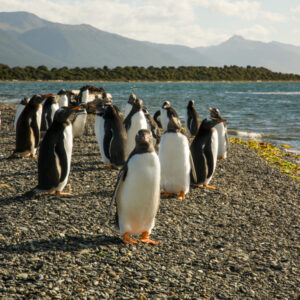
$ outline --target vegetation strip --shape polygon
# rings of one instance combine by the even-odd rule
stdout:
[[[235,65],[231,66],[217,67],[194,66],[168,67],[164,66],[160,68],[152,66],[146,67],[131,66],[121,67],[116,67],[111,69],[106,66],[102,68],[89,67],[81,68],[78,67],[72,68],[65,67],[48,69],[48,67],[43,65],[36,68],[29,66],[23,68],[19,67],[15,67],[11,68],[7,65],[0,63],[0,80],[83,80],[106,81],[195,81],[280,81],[284,80],[293,81],[300,81],[300,75],[294,74],[286,74],[278,72],[273,72],[265,68],[249,66],[245,67],[239,67]]]
[[[300,181],[300,166],[285,159],[287,157],[298,160],[300,159],[300,156],[283,151],[279,148],[266,142],[260,142],[252,140],[247,141],[240,139],[242,138],[238,138],[232,137],[234,138],[230,138],[230,142],[246,146],[251,149],[255,149],[262,158],[271,164],[271,166],[279,168],[281,172],[299,181]],[[285,148],[288,147],[285,145],[281,145]]]

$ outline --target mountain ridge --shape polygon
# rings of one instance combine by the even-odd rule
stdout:
[[[156,67],[169,66],[218,66],[231,65],[264,67],[276,72],[280,72],[300,74],[300,46],[286,44],[274,41],[268,43],[244,39],[242,36],[236,35],[217,45],[205,47],[190,47],[182,45],[163,44],[136,40],[98,29],[88,24],[72,25],[47,21],[31,13],[25,12],[0,12],[0,63],[6,64],[11,67],[18,66],[22,67],[30,65],[35,67],[42,65],[49,67],[92,67],[118,67],[132,66],[145,67],[152,66]],[[9,46],[12,51],[7,51]],[[21,56],[22,51],[26,54]]]

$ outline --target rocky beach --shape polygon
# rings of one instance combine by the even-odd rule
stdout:
[[[218,162],[215,174],[211,182],[218,189],[208,190],[192,186],[186,199],[162,198],[151,238],[161,243],[157,246],[143,244],[131,245],[123,244],[114,225],[113,217],[105,224],[107,212],[118,173],[117,170],[104,170],[94,132],[94,115],[88,115],[88,134],[74,140],[71,170],[66,191],[71,191],[71,196],[38,195],[28,199],[22,195],[37,185],[37,159],[7,159],[15,148],[15,135],[13,124],[16,105],[0,103],[2,121],[0,132],[0,299],[300,299],[299,240],[299,182],[281,173],[259,157],[256,152],[238,144],[231,144],[227,160]]]

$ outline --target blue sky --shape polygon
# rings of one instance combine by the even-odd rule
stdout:
[[[134,39],[162,43],[186,45],[191,47],[215,45],[220,43],[235,35],[240,35],[247,39],[256,40],[266,42],[275,41],[300,46],[300,0],[186,0],[56,0],[0,0],[0,11],[28,11],[50,21],[68,24],[89,24],[99,29]]]

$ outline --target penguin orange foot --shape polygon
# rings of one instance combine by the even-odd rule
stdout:
[[[179,191],[181,192],[177,195],[176,196],[177,199],[180,200],[184,200],[185,199],[185,195],[184,191]]]
[[[146,243],[154,245],[158,245],[160,243],[155,241],[154,241],[150,239],[149,238],[149,234],[146,230],[145,232],[143,232],[140,238],[140,240],[142,243]]]
[[[172,197],[176,194],[172,193],[164,192],[161,194],[161,196],[166,197]]]
[[[68,196],[73,195],[71,193],[67,192],[57,191],[57,193],[56,194],[60,196]]]
[[[112,169],[112,166],[110,165],[107,165],[103,166],[103,169]]]
[[[126,244],[136,244],[139,242],[136,240],[131,238],[128,232],[125,232],[122,238],[123,242]]]
[[[214,186],[200,184],[196,185],[199,187],[202,187],[215,190],[217,188]]]

